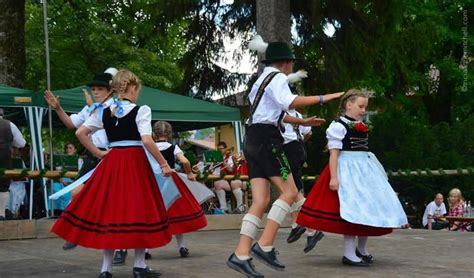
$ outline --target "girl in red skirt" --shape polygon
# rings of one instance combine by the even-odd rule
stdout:
[[[133,270],[133,277],[157,277],[160,273],[147,267],[145,263],[145,248],[163,246],[170,242],[171,236],[166,212],[160,192],[143,147],[147,149],[160,164],[164,174],[168,176],[172,173],[170,167],[154,143],[151,134],[151,109],[147,106],[139,106],[135,104],[139,95],[140,85],[139,79],[130,71],[120,70],[113,79],[112,87],[119,100],[103,111],[102,117],[92,116],[77,130],[76,134],[81,143],[93,154],[103,159],[82,190],[73,200],[53,226],[51,231],[68,241],[86,247],[104,250],[103,266],[99,277],[111,277],[111,268],[114,249],[126,249],[135,248],[135,262]],[[100,151],[91,141],[88,135],[104,127],[110,143],[111,151]]]
[[[342,262],[346,265],[357,266],[368,266],[373,262],[373,258],[366,249],[366,244],[369,236],[379,236],[391,233],[393,228],[399,228],[407,225],[407,218],[395,193],[388,182],[388,179],[382,166],[374,155],[368,149],[368,135],[369,127],[361,121],[368,105],[368,95],[360,90],[351,89],[341,99],[341,112],[343,116],[331,124],[327,130],[328,146],[330,153],[329,165],[324,169],[304,203],[297,219],[298,224],[318,230],[342,234],[344,235],[345,250]],[[355,246],[356,235],[358,239],[357,250]]]
[[[176,158],[182,165],[187,177],[182,179],[176,172],[172,172],[172,178],[180,193],[181,197],[172,204],[168,209],[167,213],[170,226],[170,232],[175,235],[177,241],[179,253],[181,257],[188,257],[189,251],[185,244],[183,233],[186,233],[198,230],[207,226],[207,221],[199,202],[203,202],[207,199],[199,200],[193,195],[193,192],[200,191],[195,195],[200,196],[205,196],[205,194],[199,194],[206,191],[210,193],[206,195],[210,197],[214,195],[205,185],[199,186],[199,184],[195,183],[189,185],[185,182],[189,181],[195,181],[195,175],[193,174],[189,160],[185,157],[183,152],[178,146],[170,144],[168,141],[172,136],[172,127],[168,122],[162,121],[158,121],[153,126],[153,134],[156,141],[156,145],[172,169],[174,169]]]

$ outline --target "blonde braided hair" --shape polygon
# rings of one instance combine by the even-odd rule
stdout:
[[[128,92],[129,87],[133,85],[138,86],[140,89],[141,84],[139,78],[132,72],[131,71],[122,69],[118,71],[112,80],[111,89],[113,93],[117,98],[120,101],[125,98]],[[116,108],[113,108],[112,112],[112,116],[115,116]]]

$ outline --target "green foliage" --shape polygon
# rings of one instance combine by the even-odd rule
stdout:
[[[185,41],[181,38],[180,33],[187,28],[186,19],[181,19],[161,22],[161,16],[168,14],[169,4],[165,5],[159,3],[146,5],[141,2],[116,1],[104,2],[52,0],[48,2],[48,7],[52,88],[57,89],[69,88],[85,84],[95,74],[104,70],[108,67],[127,68],[138,74],[145,85],[169,91],[177,91],[183,79],[183,71],[177,64],[186,51]],[[25,38],[27,53],[27,88],[41,90],[45,88],[44,75],[44,41],[42,8],[41,4],[34,1],[29,1],[26,6]]]

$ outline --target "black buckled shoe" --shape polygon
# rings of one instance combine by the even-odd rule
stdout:
[[[352,261],[346,257],[344,255],[342,259],[342,264],[344,265],[353,266],[364,267],[368,267],[369,265],[368,263],[362,260],[359,262]]]
[[[106,272],[103,272],[97,277],[102,278],[112,278],[112,274],[110,272],[104,271]]]
[[[149,267],[143,268],[134,267],[133,270],[133,278],[147,278],[158,277],[162,274],[158,271],[150,268]]]
[[[77,244],[71,243],[73,242],[66,241],[62,247],[63,251],[64,249],[65,251],[75,249],[73,248],[77,247]]]
[[[145,252],[145,260],[151,260],[152,259],[152,255],[148,252]]]
[[[368,254],[370,255],[362,255],[356,247],[356,255],[359,257],[365,262],[369,264],[372,264],[374,259],[372,255]]]
[[[255,267],[252,262],[252,258],[251,258],[247,260],[241,260],[233,253],[228,259],[226,265],[230,268],[248,277],[253,278],[262,278],[265,276],[255,270]]]
[[[306,228],[302,226],[298,225],[297,226],[297,227],[292,229],[287,239],[287,243],[292,243],[296,241],[303,235],[306,230]]]
[[[278,253],[274,247],[271,251],[267,252],[263,251],[259,245],[257,241],[252,247],[251,250],[251,254],[257,259],[261,262],[270,267],[276,270],[280,271],[284,271],[285,269],[285,265],[284,265],[279,261],[278,260],[276,256]]]
[[[126,261],[127,253],[128,253],[127,250],[117,250],[114,255],[113,261],[112,265],[124,265]]]
[[[180,255],[183,259],[184,258],[189,256],[189,249],[188,249],[185,247],[181,247],[179,250]]]
[[[313,236],[309,236],[307,237],[307,241],[304,249],[304,253],[308,253],[310,251],[316,246],[317,242],[321,240],[324,236],[324,233],[320,231],[316,231],[314,235]]]

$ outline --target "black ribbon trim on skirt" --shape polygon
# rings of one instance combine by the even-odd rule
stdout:
[[[71,225],[79,229],[87,231],[101,234],[114,233],[158,233],[163,231],[169,228],[168,224],[160,228],[156,229],[149,230],[151,229],[140,229],[126,230],[122,230],[112,229],[102,230],[91,228],[86,227],[82,225],[75,223],[66,217],[60,217],[63,219]]]
[[[153,223],[118,223],[104,224],[96,223],[89,221],[83,219],[71,212],[66,210],[60,217],[65,218],[69,215],[74,219],[87,225],[91,226],[95,226],[103,229],[113,227],[123,227],[127,228],[136,226],[141,227],[153,227],[158,226],[167,225],[169,219],[165,219],[159,222]]]
[[[313,218],[329,220],[330,221],[338,222],[349,223],[338,215],[336,219],[332,217],[328,217],[317,214],[318,213],[324,214],[335,215],[332,213],[328,213],[316,210],[315,209],[316,213],[313,213],[306,210],[312,210],[306,207],[302,207],[300,211],[300,213],[306,214],[308,216]]]
[[[175,223],[188,221],[196,219],[204,215],[203,211],[202,211],[191,214],[185,215],[186,216],[172,217],[168,218],[168,222],[171,223]]]

